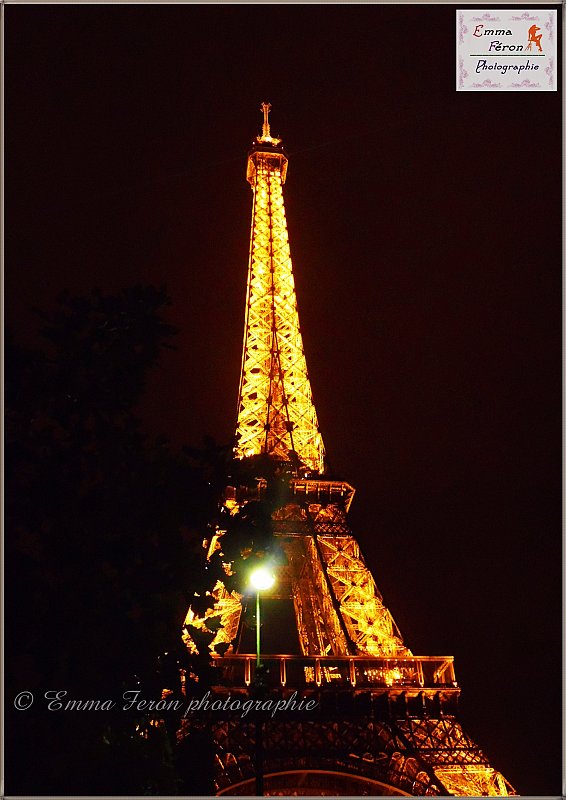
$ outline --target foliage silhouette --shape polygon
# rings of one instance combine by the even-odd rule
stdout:
[[[211,591],[220,578],[230,591],[245,592],[249,568],[259,562],[281,563],[285,557],[273,538],[271,515],[286,499],[289,475],[264,455],[234,462],[231,445],[219,446],[208,436],[200,446],[174,450],[165,439],[145,436],[135,412],[149,373],[176,332],[163,318],[168,299],[163,289],[140,285],[109,296],[97,291],[81,297],[61,295],[54,311],[37,311],[41,324],[41,348],[28,349],[6,336],[6,598],[11,610],[6,625],[7,697],[31,690],[37,701],[25,715],[8,704],[7,785],[10,794],[169,794],[212,793],[213,747],[210,732],[193,726],[180,746],[175,742],[181,713],[165,713],[166,727],[155,727],[146,713],[120,710],[94,712],[48,711],[45,691],[65,690],[64,699],[121,699],[124,691],[139,690],[141,697],[157,700],[164,688],[181,698],[180,666],[190,675],[188,688],[202,692],[212,683],[211,643],[221,624],[219,615],[211,615],[206,630],[191,630],[198,652],[189,656],[179,634],[189,604],[201,615],[214,605]],[[217,502],[226,486],[254,487],[259,477],[267,482],[262,498],[252,498],[232,516]],[[223,529],[222,548],[207,563],[201,540]],[[222,563],[232,562],[232,576],[227,576]],[[214,650],[222,656],[229,645],[220,643]],[[29,770],[29,752],[34,754],[34,770]]]
[[[200,452],[174,451],[166,440],[147,438],[135,414],[148,374],[175,332],[162,317],[168,301],[164,290],[141,285],[111,296],[96,292],[84,297],[61,296],[54,312],[39,312],[42,324],[42,347],[32,351],[6,337],[6,599],[11,611],[6,620],[7,697],[27,689],[37,700],[26,714],[11,709],[7,723],[7,784],[10,794],[175,794],[183,788],[175,768],[172,741],[153,730],[149,739],[131,738],[133,720],[124,713],[47,712],[46,690],[65,690],[67,699],[119,699],[125,689],[138,688],[154,698],[165,677],[156,672],[156,656],[165,651],[185,657],[178,635],[191,597],[210,583],[202,568],[202,531],[215,512],[217,490],[209,476],[219,474],[224,451],[208,440]],[[34,770],[29,770],[29,753],[34,752]]]

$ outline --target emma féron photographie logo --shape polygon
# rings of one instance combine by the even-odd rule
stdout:
[[[557,91],[557,11],[545,9],[526,10],[500,9],[490,11],[467,9],[457,11],[456,50],[456,91]]]

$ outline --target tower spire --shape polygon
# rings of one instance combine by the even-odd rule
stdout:
[[[281,139],[271,136],[269,120],[270,103],[263,102],[261,107],[264,117],[262,135],[257,137],[248,156],[247,177],[253,192],[253,202],[245,325],[238,411],[236,455],[241,458],[266,452],[281,462],[291,463],[296,472],[325,472],[324,449],[311,392],[299,322],[282,187],[286,178],[287,158],[281,145]]]
[[[256,138],[256,142],[261,143],[266,143],[274,145],[278,145],[281,143],[281,139],[276,137],[272,137],[270,132],[269,113],[272,107],[271,103],[263,102],[260,107],[260,109],[263,113],[263,117],[262,134]]]
[[[270,133],[269,116],[269,112],[272,107],[270,103],[263,102],[261,106],[264,116],[263,128],[262,133],[262,139],[271,139]]]

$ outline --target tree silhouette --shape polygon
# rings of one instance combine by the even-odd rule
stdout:
[[[43,346],[36,350],[25,349],[6,336],[6,598],[9,611],[6,622],[7,786],[10,794],[41,794],[176,793],[181,784],[174,766],[171,738],[156,730],[146,739],[131,736],[135,719],[123,713],[48,712],[44,692],[56,689],[78,699],[119,698],[126,687],[156,692],[161,682],[155,666],[158,653],[182,654],[179,633],[191,597],[206,588],[200,543],[206,523],[215,514],[217,489],[209,475],[220,473],[218,452],[209,441],[202,452],[174,451],[164,439],[148,439],[133,411],[142,394],[148,373],[175,332],[162,318],[168,300],[163,290],[140,285],[109,296],[96,291],[84,297],[61,296],[54,311],[41,313]],[[10,700],[22,690],[31,691],[37,700],[28,712],[16,712]],[[34,769],[28,769],[32,753]]]
[[[142,696],[157,700],[165,688],[181,699],[180,666],[198,677],[201,694],[213,680],[210,645],[221,618],[211,618],[208,631],[192,632],[199,652],[190,656],[179,636],[188,605],[202,615],[213,603],[210,592],[219,578],[230,591],[243,592],[250,567],[267,558],[278,564],[285,558],[273,535],[271,515],[285,501],[289,475],[265,455],[234,462],[231,445],[219,446],[208,436],[200,446],[174,450],[165,439],[145,436],[135,412],[149,374],[175,333],[162,316],[169,301],[163,289],[139,285],[116,294],[60,295],[55,311],[41,312],[41,346],[34,350],[22,346],[6,335],[6,598],[9,610],[6,621],[7,787],[10,794],[212,794],[214,747],[210,731],[196,722],[177,743],[181,712],[165,714],[165,726],[152,725],[146,712],[122,712],[120,702],[111,712],[48,711],[45,692],[65,690],[64,700],[119,700],[125,690],[139,690]],[[268,481],[262,499],[251,498],[232,516],[218,503],[225,486],[253,487],[258,477]],[[206,562],[201,540],[216,529],[224,530],[222,549]],[[11,701],[20,691],[31,691],[37,700],[27,712],[16,711]],[[225,575],[224,561],[232,562],[232,576]],[[215,649],[221,656],[228,644]]]

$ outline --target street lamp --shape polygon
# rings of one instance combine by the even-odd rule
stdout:
[[[260,612],[260,593],[269,589],[275,584],[275,577],[272,570],[266,566],[258,566],[250,573],[249,580],[251,585],[256,593],[256,666],[255,679],[256,691],[259,691],[260,682],[260,629],[261,625]],[[256,796],[260,797],[264,795],[263,765],[263,723],[259,716],[256,722],[255,770],[256,778]]]
[[[256,667],[260,667],[260,628],[261,624],[260,615],[260,593],[271,588],[275,582],[275,577],[272,571],[267,567],[263,566],[259,566],[252,571],[249,579],[252,586],[256,592]]]

